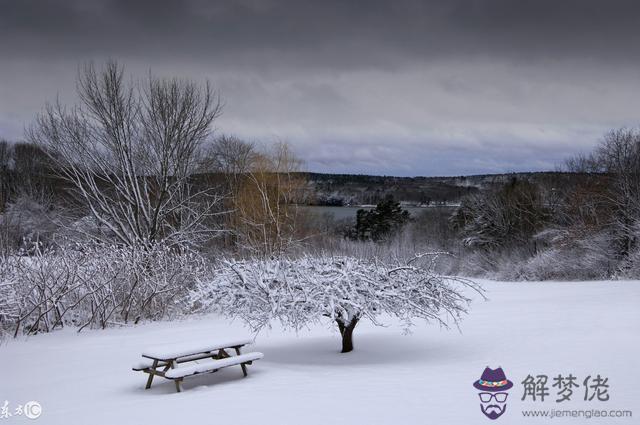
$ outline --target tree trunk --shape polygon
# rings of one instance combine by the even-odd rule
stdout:
[[[341,353],[345,353],[353,351],[353,341],[352,337],[353,331],[359,319],[354,317],[351,320],[348,325],[345,325],[340,319],[336,320],[342,337],[342,349]]]

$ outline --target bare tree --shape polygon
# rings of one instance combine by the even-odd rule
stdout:
[[[640,130],[623,128],[611,131],[604,138],[594,156],[600,170],[606,174],[608,189],[604,194],[604,202],[609,205],[613,213],[611,217],[611,224],[615,231],[619,250],[618,254],[622,257],[628,256],[637,244],[637,234],[640,223]]]
[[[240,180],[251,171],[252,165],[256,161],[258,154],[254,144],[243,140],[235,136],[221,135],[208,147],[205,163],[207,170],[222,174],[227,182],[231,193],[235,195],[240,184]]]
[[[100,71],[91,64],[85,65],[79,73],[77,86],[82,105],[74,108],[66,108],[58,102],[47,106],[28,133],[29,140],[41,146],[50,157],[58,174],[72,185],[75,193],[86,206],[102,230],[100,235],[114,237],[124,244],[151,243],[161,240],[171,243],[193,242],[213,231],[203,224],[214,211],[219,198],[211,188],[197,189],[192,176],[198,168],[203,143],[212,132],[212,124],[221,112],[220,98],[208,84],[200,86],[190,81],[157,78],[151,75],[142,82],[124,83],[124,70],[115,62],[110,62]]]
[[[463,242],[466,246],[490,250],[508,248],[514,245],[521,246],[529,246],[532,241],[532,236],[543,227],[548,220],[551,213],[549,206],[539,188],[536,184],[515,178],[497,190],[471,196],[465,199],[451,219],[453,226],[460,230],[463,237]]]
[[[9,166],[11,158],[11,151],[12,153],[11,145],[5,140],[0,139],[0,212],[3,212],[9,198],[10,186]]]
[[[579,154],[575,156],[564,161],[564,169],[570,172],[575,173],[597,173],[601,170],[596,160],[593,155]]]
[[[588,252],[598,258],[606,258],[608,267],[598,266],[608,275],[623,272],[632,267],[638,252],[640,231],[640,129],[619,128],[608,132],[594,151],[588,155],[582,155],[566,161],[565,166],[570,171],[582,174],[579,184],[564,188],[563,207],[559,213],[560,224],[559,228],[561,237],[556,237],[555,248],[578,251],[583,246],[582,252]],[[593,264],[599,265],[603,261],[595,260]]]
[[[249,172],[245,176],[236,193],[234,209],[235,224],[234,229],[241,247],[254,255],[267,256],[280,255],[302,240],[304,236],[298,234],[301,212],[296,205],[305,183],[304,177],[300,174],[302,163],[285,143],[278,143],[270,149],[254,155]]]
[[[304,231],[300,225],[303,214],[296,206],[304,192],[305,178],[301,173],[302,163],[286,143],[278,142],[266,148],[262,148],[233,136],[222,136],[214,141],[207,151],[205,163],[206,170],[220,176],[224,179],[229,195],[225,200],[227,209],[231,212],[227,217],[227,227],[230,231],[226,240],[230,245],[245,253],[260,256],[280,255],[305,238]]]
[[[225,233],[222,240],[225,247],[233,249],[238,247],[238,234],[232,230],[237,229],[238,217],[237,202],[240,191],[258,155],[255,145],[245,141],[235,136],[223,135],[214,140],[207,148],[202,164],[208,184],[217,184],[224,187],[223,192],[227,195],[223,199],[225,210],[231,212],[224,216],[224,226],[231,231]]]
[[[0,170],[4,171],[8,168],[11,157],[11,146],[8,141],[4,140],[5,139],[0,139]]]

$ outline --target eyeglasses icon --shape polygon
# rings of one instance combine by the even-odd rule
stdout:
[[[500,403],[504,403],[507,399],[508,395],[508,393],[504,392],[492,393],[486,392],[483,392],[479,393],[480,400],[484,403],[490,402],[493,399]]]

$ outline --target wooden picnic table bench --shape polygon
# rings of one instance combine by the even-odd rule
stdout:
[[[135,371],[140,371],[149,374],[145,389],[150,389],[154,376],[160,376],[174,381],[178,392],[182,391],[182,380],[187,376],[205,373],[213,373],[225,367],[240,365],[244,376],[247,376],[247,365],[251,365],[253,361],[263,358],[263,354],[259,352],[254,352],[242,354],[240,349],[253,341],[249,339],[226,341],[207,344],[178,345],[158,346],[149,348],[143,351],[142,355],[145,359],[131,368]],[[235,355],[229,354],[227,350],[235,350]],[[184,363],[188,365],[177,367]]]

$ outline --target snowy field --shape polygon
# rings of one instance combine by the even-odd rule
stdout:
[[[412,335],[403,335],[398,325],[380,328],[363,321],[354,332],[355,352],[340,355],[337,330],[320,325],[298,335],[274,328],[258,335],[250,351],[262,351],[266,357],[249,367],[249,377],[243,378],[239,367],[228,368],[217,373],[186,378],[183,393],[176,393],[172,382],[158,378],[150,390],[144,390],[146,375],[130,370],[143,348],[154,344],[185,341],[202,341],[243,337],[249,333],[240,323],[231,323],[214,315],[180,321],[145,324],[136,327],[77,333],[71,329],[4,343],[0,348],[0,403],[7,399],[10,408],[34,399],[42,405],[42,415],[32,422],[23,415],[0,419],[0,423],[80,424],[202,424],[206,423],[267,424],[421,424],[544,423],[550,419],[524,418],[521,411],[531,409],[611,409],[632,410],[634,418],[554,418],[551,423],[640,423],[640,373],[637,366],[640,349],[640,281],[623,282],[545,283],[510,283],[484,282],[490,301],[476,300],[461,326],[462,332],[441,330],[436,326],[417,326]],[[569,402],[556,403],[556,388],[544,402],[521,401],[525,376],[547,374],[550,388],[552,376],[571,373],[579,378],[598,374],[609,379],[609,401],[583,401],[583,387],[578,388]],[[514,385],[510,392],[506,414],[492,422],[481,414],[477,392],[472,386],[486,366],[502,367]]]

